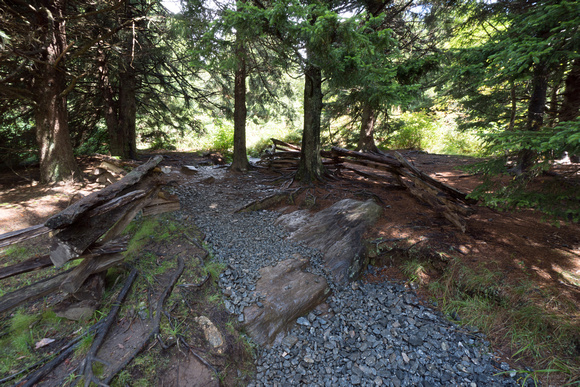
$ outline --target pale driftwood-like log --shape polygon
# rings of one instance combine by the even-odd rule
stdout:
[[[143,208],[143,216],[149,216],[156,215],[164,213],[176,211],[180,210],[180,202],[177,200],[169,200],[162,198],[158,198],[153,200]]]
[[[106,255],[102,255],[85,258],[79,265],[75,267],[72,271],[62,282],[59,289],[66,293],[74,293],[78,291],[85,281],[90,275],[102,272],[120,263],[125,257],[121,254],[110,254]]]
[[[371,168],[380,170],[391,173],[392,174],[397,174],[398,170],[392,166],[377,162],[368,160],[350,159],[346,159],[342,160],[339,160],[343,163],[347,163],[357,165],[365,166]]]
[[[466,198],[467,194],[460,191],[442,182],[435,179],[423,172],[418,169],[409,162],[398,152],[394,152],[394,154],[397,159],[402,165],[410,170],[423,180],[436,187],[442,191],[448,194],[454,198],[462,201],[469,204],[474,204],[478,201]]]
[[[288,143],[277,139],[271,138],[272,142],[275,144],[276,148],[279,148],[285,150],[296,151],[300,152],[301,148],[300,147],[293,144]]]
[[[0,248],[7,246],[45,234],[51,231],[51,229],[41,224],[33,226],[23,229],[15,231],[10,232],[0,235]]]
[[[58,229],[67,227],[74,223],[84,214],[91,209],[111,200],[124,190],[134,185],[142,179],[147,173],[158,165],[163,157],[159,155],[133,170],[120,180],[113,184],[97,192],[91,194],[83,198],[59,213],[48,219],[44,225],[52,229]]]
[[[385,155],[381,155],[370,153],[365,153],[354,151],[349,150],[337,147],[331,147],[331,153],[336,156],[352,157],[354,158],[366,160],[390,166],[394,168],[401,168],[402,164],[397,160],[389,156]]]
[[[20,305],[25,302],[37,299],[54,292],[58,290],[62,280],[74,269],[70,269],[52,277],[45,279],[33,284],[19,289],[0,297],[0,313],[2,313],[12,309]]]
[[[89,217],[84,216],[76,223],[74,227],[69,227],[59,232],[53,239],[50,251],[50,257],[55,267],[60,267],[65,263],[81,255],[93,244],[104,235],[102,241],[107,242],[114,239],[119,236],[122,231],[126,226],[150,199],[148,193],[144,195],[140,195],[136,201],[127,203],[117,208],[116,211],[112,211]],[[114,232],[109,231],[113,228]]]

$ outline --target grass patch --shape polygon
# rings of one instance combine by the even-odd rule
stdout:
[[[512,351],[511,358],[532,366],[535,370],[520,369],[521,381],[529,379],[545,382],[564,377],[568,383],[579,383],[580,367],[578,361],[580,354],[580,328],[578,322],[578,311],[572,310],[566,305],[553,306],[553,300],[556,296],[548,291],[538,289],[532,281],[527,279],[512,283],[505,280],[505,275],[500,271],[481,264],[474,268],[463,264],[461,259],[455,258],[450,260],[444,270],[437,276],[431,277],[424,287],[435,302],[449,318],[463,325],[474,326],[487,335],[495,346],[507,343]],[[410,256],[401,265],[401,270],[412,282],[423,283],[420,278],[427,273],[432,273],[429,263],[416,256]]]

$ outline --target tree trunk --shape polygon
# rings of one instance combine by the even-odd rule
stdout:
[[[323,97],[322,90],[322,74],[321,69],[312,64],[313,54],[307,46],[307,57],[310,62],[306,65],[305,72],[304,105],[304,121],[300,162],[296,176],[296,179],[306,183],[319,180],[324,172],[322,161],[320,154],[320,141],[322,102]]]
[[[136,72],[131,61],[131,55],[125,58],[124,68],[120,75],[119,106],[118,114],[119,120],[117,135],[118,144],[117,145],[122,150],[120,155],[116,155],[126,159],[136,159],[137,155],[136,142]]]
[[[510,119],[507,131],[513,131],[515,126],[515,121],[517,112],[517,108],[516,89],[515,84],[512,80],[510,83],[510,94],[511,104]]]
[[[578,117],[580,112],[580,57],[574,60],[571,69],[565,80],[565,90],[563,94],[563,102],[559,114],[559,122],[570,121]]]
[[[103,49],[99,48],[97,51],[97,63],[99,75],[99,84],[103,100],[105,121],[109,138],[109,149],[112,156],[121,156],[123,147],[118,138],[118,129],[119,125],[118,114],[118,108],[113,97],[114,93],[110,81],[107,57]]]
[[[369,105],[365,104],[363,108],[361,124],[360,135],[357,150],[364,152],[371,152],[378,153],[380,152],[375,143],[374,136],[374,129],[376,118],[373,108]]]
[[[247,157],[246,140],[246,119],[247,115],[246,100],[246,62],[244,46],[242,39],[237,32],[236,37],[236,54],[237,66],[235,74],[234,97],[234,150],[231,170],[240,172],[249,170],[249,165]]]
[[[528,116],[526,126],[526,131],[539,131],[543,125],[548,85],[548,70],[545,65],[537,65],[534,71],[532,82],[532,93],[528,107]],[[534,165],[536,160],[536,154],[533,150],[527,149],[522,149],[519,154],[518,172],[524,172]]]
[[[64,92],[66,88],[66,76],[63,66],[65,60],[64,55],[67,46],[64,16],[65,0],[43,1],[47,10],[52,14],[53,20],[51,20],[44,14],[41,23],[41,27],[45,32],[47,46],[38,65],[38,70],[36,78],[36,91],[35,110],[36,134],[40,155],[40,168],[41,180],[44,184],[60,181],[64,179],[81,179],[81,172],[75,160],[68,125],[67,101]]]

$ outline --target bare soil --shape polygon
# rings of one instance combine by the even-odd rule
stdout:
[[[513,212],[499,212],[479,205],[468,221],[467,231],[463,233],[440,215],[395,184],[395,180],[386,173],[382,183],[372,182],[345,171],[341,178],[307,188],[294,203],[282,203],[277,210],[284,212],[306,208],[317,211],[345,198],[367,199],[374,198],[384,207],[384,217],[365,235],[369,241],[394,240],[391,249],[418,252],[415,256],[429,260],[431,264],[420,280],[425,284],[438,278],[453,259],[476,272],[488,270],[502,275],[501,280],[507,286],[515,287],[524,282],[535,291],[525,295],[546,309],[563,316],[580,326],[580,225],[563,222],[545,222],[542,213],[532,210]],[[51,186],[35,184],[37,170],[29,169],[0,173],[0,234],[41,223],[51,215],[63,209],[80,196],[103,187],[96,183],[68,183]],[[403,150],[403,155],[421,170],[435,178],[468,193],[481,182],[480,176],[466,174],[458,168],[477,161],[467,157],[429,154]],[[408,281],[399,268],[404,255],[380,254],[373,255],[373,263],[381,267],[363,280],[370,281],[389,279]],[[241,179],[239,174],[228,173],[226,179],[235,181],[235,185],[271,181],[274,186],[292,182],[290,174],[286,177],[274,172],[260,169],[259,179]],[[173,152],[165,154],[166,158],[162,164],[177,169],[183,165],[193,165],[205,159],[193,154]],[[498,352],[513,364],[512,354],[519,348],[512,348],[504,330],[491,333],[490,339]],[[189,371],[185,367],[194,360],[185,357],[174,371],[176,375],[186,375]],[[91,171],[97,160],[83,159],[81,164],[87,174]],[[188,176],[175,173],[177,181],[188,180]],[[418,293],[428,297],[424,290],[418,289]],[[580,353],[577,347],[576,361]],[[547,175],[546,179],[558,178]]]

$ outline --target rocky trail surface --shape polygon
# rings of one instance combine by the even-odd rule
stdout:
[[[263,298],[256,289],[261,269],[289,259],[305,258],[311,261],[307,271],[325,277],[331,292],[325,303],[298,319],[284,335],[279,335],[272,345],[259,345],[256,362],[257,370],[252,386],[314,385],[323,386],[495,386],[516,386],[521,384],[521,376],[506,363],[499,361],[489,350],[489,344],[481,333],[451,323],[439,312],[422,303],[410,289],[398,282],[364,283],[360,281],[347,284],[337,284],[321,265],[323,253],[288,239],[288,233],[274,224],[280,213],[263,210],[236,214],[237,209],[257,198],[273,194],[277,189],[257,181],[258,174],[249,174],[233,178],[223,169],[204,166],[194,178],[185,182],[178,188],[183,210],[205,234],[216,259],[227,265],[227,269],[220,276],[219,284],[227,298],[224,304],[229,312],[238,316],[238,321],[245,322],[249,306],[262,307]]]

